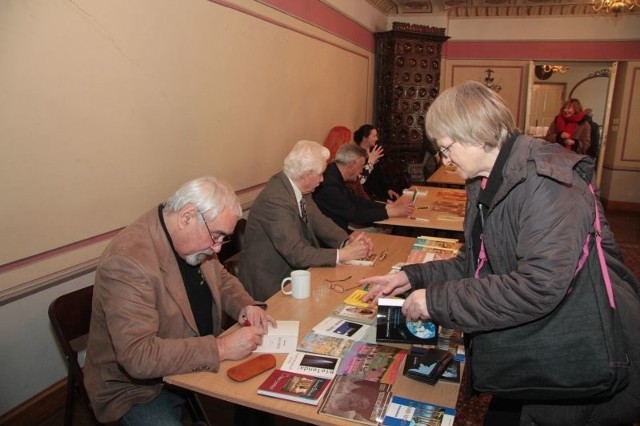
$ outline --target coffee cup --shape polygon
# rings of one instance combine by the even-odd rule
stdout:
[[[310,272],[306,270],[295,270],[290,273],[290,276],[282,280],[281,284],[281,288],[282,292],[286,295],[290,295],[294,298],[299,299],[304,299],[310,297]],[[291,289],[287,291],[284,286],[290,281],[291,283]]]

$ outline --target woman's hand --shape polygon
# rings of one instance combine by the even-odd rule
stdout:
[[[427,308],[426,299],[426,289],[421,289],[413,292],[407,298],[403,304],[402,309],[403,314],[409,321],[423,320],[427,320],[431,319],[430,315]]]
[[[380,145],[374,145],[370,150],[368,154],[368,161],[372,166],[376,164],[379,160],[380,158],[384,156],[384,150],[382,146]]]
[[[377,304],[377,299],[380,297],[394,296],[409,291],[411,288],[408,278],[405,272],[401,271],[401,272],[389,274],[382,276],[374,276],[363,279],[359,281],[360,284],[369,285],[369,292],[363,297],[363,301],[373,305]]]

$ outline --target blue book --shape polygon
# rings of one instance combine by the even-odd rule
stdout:
[[[419,426],[423,425],[436,426],[452,426],[456,413],[455,409],[444,407],[415,400],[393,396],[388,405],[382,424],[386,426]]]

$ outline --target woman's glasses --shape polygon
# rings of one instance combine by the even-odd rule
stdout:
[[[328,283],[330,289],[335,291],[339,293],[343,293],[346,291],[354,289],[360,286],[360,284],[357,284],[353,286],[345,287],[342,283],[346,282],[352,278],[352,276],[348,276],[348,277],[341,279],[331,280],[327,279],[323,280]]]

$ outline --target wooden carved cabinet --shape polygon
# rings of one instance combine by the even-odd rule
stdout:
[[[439,93],[441,51],[443,43],[449,38],[443,34],[446,29],[394,22],[392,30],[375,34],[376,48],[376,67],[374,124],[378,130],[381,143],[385,150],[383,165],[393,181],[395,186],[399,188],[406,185],[408,164],[422,162],[425,150],[423,143],[425,113]]]

